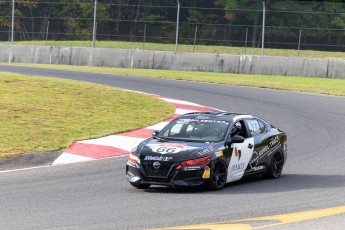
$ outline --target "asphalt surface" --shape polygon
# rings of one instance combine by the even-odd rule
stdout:
[[[345,97],[338,97],[273,90],[202,83],[119,76],[7,66],[0,65],[0,71],[16,72],[31,75],[51,76],[91,82],[133,90],[141,91],[193,102],[231,112],[248,113],[261,117],[287,133],[288,139],[288,160],[280,180],[268,180],[257,178],[230,184],[224,190],[213,192],[193,189],[177,190],[158,186],[145,190],[138,190],[130,186],[125,180],[125,168],[126,158],[122,157],[84,163],[0,173],[0,229],[134,229],[153,228],[233,220],[341,206],[345,206]],[[345,229],[345,213],[340,215],[285,225],[283,229]],[[282,226],[268,228],[282,230]]]

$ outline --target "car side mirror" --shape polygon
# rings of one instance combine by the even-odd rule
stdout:
[[[159,133],[161,131],[156,130],[152,132],[152,137],[156,137]]]
[[[231,144],[238,143],[243,143],[245,140],[245,138],[241,136],[237,135],[236,135],[232,137],[228,137],[230,138],[225,142],[225,146],[228,147],[232,146],[231,145]]]
[[[245,138],[241,136],[237,135],[236,135],[232,137],[230,141],[230,143],[243,143],[245,140]]]

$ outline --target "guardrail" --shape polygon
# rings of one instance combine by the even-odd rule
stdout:
[[[329,78],[345,78],[345,60],[341,60],[283,57],[243,55],[210,54],[200,53],[183,53],[168,51],[127,50],[123,49],[69,47],[35,46],[22,46],[0,45],[0,62],[36,63],[45,64],[58,64],[69,65],[92,66],[101,66],[127,68],[179,70],[248,74],[294,76],[318,77]]]

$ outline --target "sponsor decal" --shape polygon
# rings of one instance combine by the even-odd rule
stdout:
[[[147,145],[153,152],[163,154],[172,154],[181,152],[182,150],[186,151],[184,150],[196,149],[197,147],[186,146],[188,145],[186,144],[181,144],[169,143],[165,143],[163,144],[149,144]]]
[[[224,155],[222,151],[218,151],[220,152],[216,152],[215,155],[218,157],[220,157]]]
[[[273,146],[277,144],[278,141],[279,143],[279,139],[277,135],[273,140],[270,141],[270,146]]]
[[[202,150],[197,153],[197,156],[202,156],[209,153],[214,151],[215,150],[213,146],[210,146]]]
[[[206,166],[204,170],[204,172],[202,176],[203,179],[209,179],[210,177],[210,167],[208,166]]]
[[[241,150],[238,150],[236,146],[234,151],[235,157],[239,158],[237,159],[240,160],[241,158]]]
[[[183,168],[183,171],[193,171],[200,170],[201,167],[199,166],[187,166]]]
[[[248,166],[250,159],[252,158],[253,148],[251,149],[247,147],[249,144],[254,145],[254,137],[246,139],[243,143],[241,143],[232,145],[232,153],[229,164],[228,169],[227,182],[230,182],[240,180],[243,176],[245,171]]]
[[[206,116],[200,116],[196,117],[196,119],[210,119],[210,117]]]
[[[181,119],[177,121],[177,124],[184,124],[189,122],[190,121],[192,120],[190,119]]]
[[[151,161],[169,161],[173,159],[172,157],[155,156],[154,156],[145,156],[144,160]]]
[[[255,136],[261,133],[260,127],[258,121],[256,120],[249,120],[247,123],[252,136]]]
[[[254,170],[252,171],[257,171],[265,169],[267,167],[264,165],[260,165],[262,166],[258,166],[251,168]]]
[[[177,121],[177,124],[183,124],[191,122],[195,122],[208,123],[225,124],[229,125],[229,122],[220,120],[213,120],[205,118],[200,118],[202,119],[195,118],[197,119],[181,119]]]
[[[242,170],[244,170],[245,164],[243,163],[239,164],[237,164],[232,166],[231,169],[232,172]]]
[[[266,153],[270,148],[270,146],[268,145],[266,146],[265,146],[258,152],[258,156],[259,154],[260,156]]]
[[[200,120],[200,122],[209,123],[211,123],[224,124],[228,125],[229,123],[229,122],[218,120]]]
[[[265,146],[258,152],[254,151],[253,154],[253,156],[250,162],[249,161],[250,166],[252,169],[257,166],[259,160],[265,156],[269,156],[273,153],[278,149],[281,147],[281,142],[280,144],[279,139],[277,135],[275,138],[271,140],[269,144]]]

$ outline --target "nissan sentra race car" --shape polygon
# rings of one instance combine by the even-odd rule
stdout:
[[[183,115],[175,119],[160,131],[154,131],[151,138],[143,141],[129,153],[126,169],[126,178],[133,187],[144,189],[152,185],[163,185],[172,187],[205,185],[211,189],[216,190],[223,188],[227,183],[239,180],[246,176],[260,174],[266,177],[275,179],[280,177],[287,158],[287,137],[285,133],[260,118],[245,114],[197,112]]]

